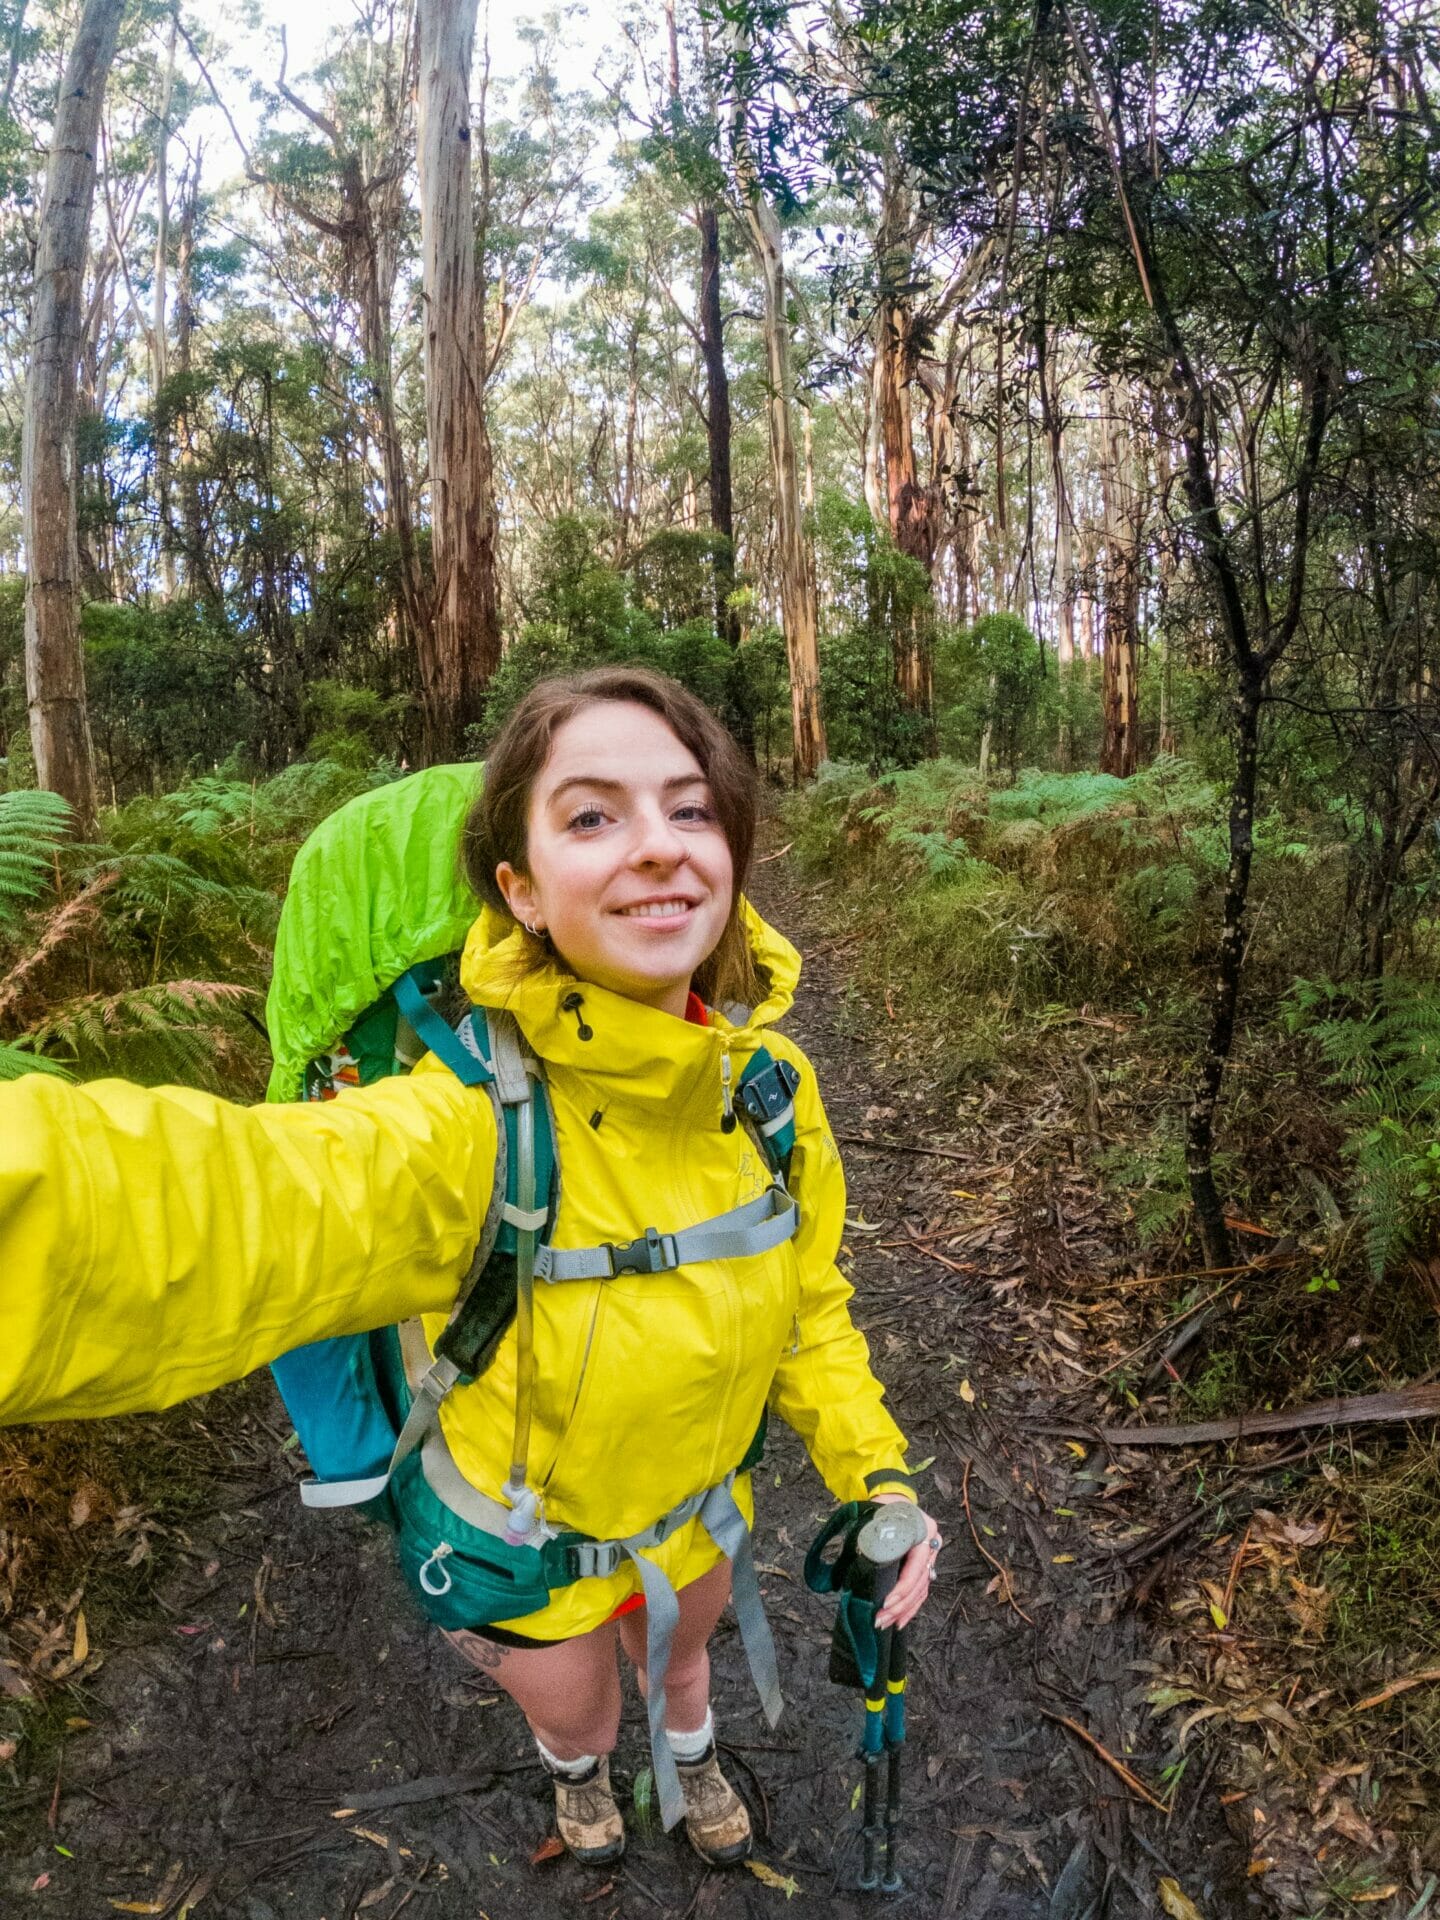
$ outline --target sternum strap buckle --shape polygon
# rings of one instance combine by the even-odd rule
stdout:
[[[611,1276],[617,1276],[625,1273],[652,1274],[673,1269],[680,1264],[675,1235],[661,1232],[652,1226],[647,1228],[642,1236],[627,1244],[605,1243],[611,1265]]]

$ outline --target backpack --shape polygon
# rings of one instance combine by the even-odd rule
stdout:
[[[453,1027],[439,1007],[458,979],[459,952],[477,909],[458,864],[460,831],[483,772],[477,766],[440,766],[361,795],[321,823],[297,853],[278,931],[267,1016],[274,1060],[269,1099],[323,1099],[410,1069],[425,1050],[434,1051],[465,1085],[485,1090],[496,1111],[497,1161],[489,1210],[447,1327],[430,1356],[417,1322],[312,1343],[276,1360],[273,1373],[313,1472],[300,1494],[313,1507],[354,1506],[395,1529],[403,1568],[427,1613],[441,1625],[470,1627],[537,1611],[557,1586],[615,1568],[644,1541],[602,1542],[549,1525],[525,1477],[532,1364],[530,1320],[534,1284],[662,1271],[688,1262],[764,1252],[794,1234],[799,1215],[786,1187],[794,1145],[795,1067],[759,1048],[739,1079],[736,1110],[772,1172],[767,1194],[675,1234],[652,1228],[632,1243],[560,1251],[547,1245],[560,1190],[555,1130],[543,1072],[508,1013],[471,1006]],[[502,1504],[469,1485],[454,1467],[438,1421],[445,1394],[483,1373],[516,1320],[520,1351],[513,1461]],[[718,1490],[712,1489],[647,1530],[658,1540]],[[735,1473],[752,1466],[763,1446],[763,1424]]]

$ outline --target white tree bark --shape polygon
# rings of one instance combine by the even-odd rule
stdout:
[[[85,693],[76,513],[77,467],[75,438],[83,288],[96,174],[96,154],[104,87],[115,52],[125,0],[88,0],[62,78],[41,210],[31,320],[22,445],[22,502],[26,564],[26,679],[31,731],[39,785],[62,794],[75,810],[77,832],[92,831],[96,809],[93,755]]]

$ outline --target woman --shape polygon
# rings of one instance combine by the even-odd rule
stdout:
[[[749,1522],[749,1475],[736,1473],[769,1405],[798,1430],[835,1498],[910,1499],[902,1437],[885,1410],[835,1262],[844,1220],[843,1176],[808,1064],[770,1025],[789,1007],[799,958],[742,900],[755,827],[752,780],[728,733],[678,684],[641,670],[607,669],[535,687],[497,739],[465,836],[466,871],[487,903],[466,947],[461,981],[475,1004],[508,1009],[545,1070],[564,1185],[550,1240],[560,1250],[672,1231],[724,1213],[763,1191],[770,1177],[733,1113],[732,1091],[759,1044],[800,1070],[791,1188],[801,1213],[798,1233],[763,1254],[536,1289],[535,1399],[526,1473],[550,1521],[602,1540],[635,1536],[703,1490],[725,1484]],[[321,1106],[243,1110],[195,1092],[24,1081],[5,1091],[0,1179],[0,1410],[10,1420],[155,1407],[219,1383],[303,1342],[424,1312],[431,1341],[441,1333],[487,1206],[496,1137],[491,1106],[428,1057],[409,1080],[383,1082]],[[451,1640],[518,1702],[554,1782],[559,1833],[579,1859],[613,1860],[625,1838],[607,1774],[620,1716],[617,1643],[649,1685],[640,1570],[633,1556],[611,1572],[578,1579],[520,1618],[478,1620]],[[693,1846],[717,1865],[749,1853],[749,1818],[716,1764],[707,1643],[730,1591],[730,1561],[697,1516],[646,1547],[644,1558],[679,1598],[659,1709]],[[513,1329],[487,1371],[444,1403],[444,1438],[465,1481],[496,1500],[506,1484],[516,1376]],[[908,1622],[927,1594],[940,1536],[929,1522],[878,1622]]]

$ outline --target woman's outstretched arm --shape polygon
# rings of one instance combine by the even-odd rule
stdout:
[[[496,1143],[491,1101],[442,1070],[384,1082],[325,1104],[241,1107],[189,1089],[146,1090],[113,1080],[76,1088],[36,1074],[0,1088],[0,1424],[160,1408],[240,1376],[298,1345],[446,1307],[467,1269],[489,1197]]]

